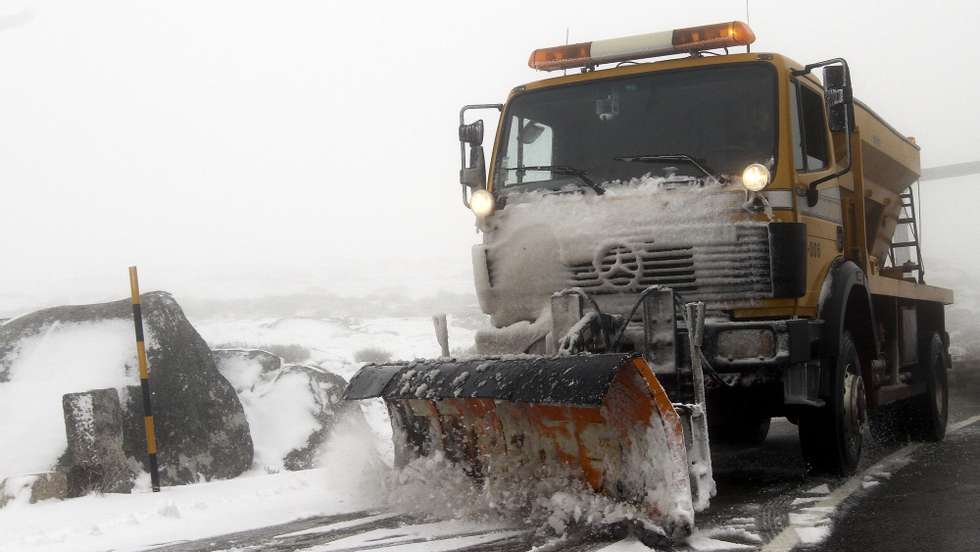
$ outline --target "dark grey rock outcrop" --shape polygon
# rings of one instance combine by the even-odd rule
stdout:
[[[240,474],[251,466],[253,454],[252,440],[242,406],[233,388],[216,368],[209,347],[189,322],[172,296],[164,292],[150,292],[141,297],[144,321],[162,484],[169,485],[194,482],[200,479],[229,478]],[[58,324],[86,323],[117,319],[132,320],[132,308],[128,299],[109,303],[49,308],[10,320],[0,328],[0,386],[8,380],[19,342],[42,333]],[[123,448],[126,456],[148,469],[143,424],[143,413],[137,378],[132,377],[134,388],[122,388],[121,402],[123,413]],[[128,367],[120,366],[119,371],[126,371]]]

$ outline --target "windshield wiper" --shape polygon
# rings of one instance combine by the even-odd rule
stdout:
[[[595,191],[597,195],[601,195],[605,193],[604,189],[587,176],[587,171],[572,167],[560,165],[540,165],[538,166],[510,167],[505,169],[509,171],[548,171],[554,174],[565,176],[571,176],[575,177]]]
[[[703,173],[708,177],[718,182],[719,180],[705,164],[686,154],[665,154],[663,155],[648,155],[626,156],[617,156],[613,158],[615,161],[629,162],[658,163],[665,162],[683,162],[694,167]]]

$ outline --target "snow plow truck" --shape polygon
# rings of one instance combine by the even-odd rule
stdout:
[[[803,456],[812,469],[845,476],[857,470],[864,439],[886,418],[913,439],[938,440],[944,437],[948,409],[947,372],[950,364],[943,306],[953,303],[953,291],[926,285],[913,190],[920,173],[920,148],[853,96],[848,63],[842,58],[801,65],[779,54],[751,52],[755,36],[746,23],[732,22],[534,50],[528,62],[531,68],[559,75],[513,88],[505,104],[468,105],[461,109],[459,130],[463,203],[474,212],[483,240],[471,250],[480,308],[491,317],[492,328],[477,333],[474,356],[367,365],[349,383],[347,399],[383,398],[389,409],[399,465],[438,453],[460,466],[477,481],[505,473],[564,474],[600,493],[635,505],[674,538],[691,532],[695,516],[715,494],[708,437],[751,446],[765,439],[772,417],[784,417],[798,426]],[[500,113],[489,164],[483,151],[484,123],[466,116],[477,109]]]

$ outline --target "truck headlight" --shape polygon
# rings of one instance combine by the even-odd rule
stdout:
[[[469,206],[474,213],[479,217],[486,217],[494,211],[495,202],[492,194],[486,190],[482,189],[478,189],[473,191],[470,197]]]
[[[770,172],[763,164],[753,163],[746,167],[742,174],[742,183],[745,188],[752,192],[761,192],[770,182]]]

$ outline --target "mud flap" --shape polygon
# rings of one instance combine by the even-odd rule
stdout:
[[[594,490],[638,506],[670,535],[678,538],[692,532],[695,502],[706,502],[707,489],[691,479],[699,477],[689,461],[687,440],[696,449],[701,436],[696,407],[684,407],[678,414],[647,362],[636,354],[596,354],[552,357],[521,356],[464,360],[439,360],[365,366],[351,381],[344,397],[351,400],[380,397],[386,400],[395,434],[396,462],[403,465],[415,458],[440,452],[477,480],[492,477],[537,477],[543,473],[565,475],[584,481]]]

